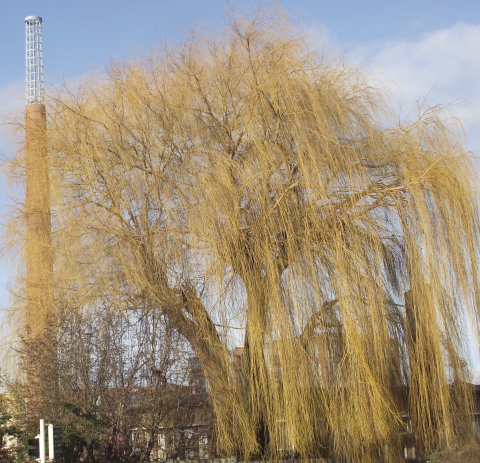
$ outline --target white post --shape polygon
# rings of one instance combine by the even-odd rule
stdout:
[[[54,428],[53,424],[48,424],[48,439],[49,461],[53,461],[54,459]]]
[[[46,463],[45,446],[45,426],[44,419],[40,419],[40,429],[39,446],[40,462],[42,463]]]

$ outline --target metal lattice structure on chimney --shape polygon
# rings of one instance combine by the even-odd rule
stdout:
[[[26,45],[26,104],[39,103],[43,103],[44,81],[43,56],[42,33],[42,18],[38,16],[27,16],[25,19]]]

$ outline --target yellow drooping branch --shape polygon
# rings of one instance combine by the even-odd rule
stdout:
[[[414,424],[419,448],[429,448],[469,439],[468,422],[471,397],[461,359],[466,359],[465,320],[478,337],[479,278],[478,274],[479,226],[472,161],[462,147],[457,127],[446,123],[439,108],[429,112],[426,118],[396,124],[388,97],[371,85],[364,71],[343,61],[327,50],[316,50],[302,30],[294,28],[279,11],[269,10],[251,20],[234,20],[221,36],[199,35],[177,45],[168,45],[145,57],[112,64],[102,77],[89,77],[74,87],[58,89],[49,99],[48,142],[51,181],[57,298],[64,298],[73,284],[80,307],[109,297],[119,310],[128,310],[128,294],[143,294],[189,342],[210,381],[210,395],[216,414],[216,437],[219,452],[252,458],[277,456],[292,449],[304,456],[342,455],[351,461],[368,461],[374,454],[397,455],[403,418],[408,415]]]

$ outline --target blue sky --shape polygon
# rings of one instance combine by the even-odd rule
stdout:
[[[31,14],[40,15],[43,19],[44,49],[46,82],[56,85],[65,78],[76,77],[98,66],[107,65],[110,56],[120,56],[138,49],[148,50],[164,38],[178,38],[194,24],[203,24],[212,29],[221,29],[224,23],[223,14],[228,4],[223,0],[139,0],[135,1],[117,0],[85,0],[78,2],[51,0],[7,0],[2,2],[0,40],[0,110],[11,104],[15,90],[23,82],[24,68],[24,17]],[[433,52],[433,59],[442,60],[442,50],[434,47],[441,42],[440,32],[444,31],[449,47],[444,58],[456,57],[455,70],[462,72],[459,61],[471,51],[470,58],[474,56],[473,47],[466,42],[480,34],[480,2],[473,0],[454,1],[436,0],[357,1],[347,0],[280,0],[279,4],[295,15],[308,27],[323,27],[323,33],[332,45],[340,51],[359,52],[362,60],[381,58],[384,63],[377,63],[397,71],[392,59],[399,56],[401,66],[408,65],[399,76],[412,71],[408,63],[410,57],[412,64],[420,64],[421,71],[417,77],[426,79],[427,90],[434,84],[447,85],[453,92],[459,81],[452,82],[450,72],[445,76],[439,75],[429,52]],[[244,8],[252,10],[262,2],[256,0],[242,3]],[[431,37],[431,49],[425,50],[427,37]],[[424,76],[430,63],[433,75]],[[416,76],[407,76],[408,86]],[[422,53],[417,57],[413,49]],[[20,88],[20,98],[24,91]]]
[[[297,17],[309,29],[316,29],[334,49],[396,82],[400,87],[392,87],[396,99],[408,110],[416,99],[430,92],[429,99],[435,103],[466,99],[471,103],[457,107],[457,114],[464,119],[471,149],[480,153],[480,144],[478,110],[480,103],[480,1],[476,0],[363,0],[279,0],[278,4]],[[73,79],[107,64],[111,57],[127,56],[139,50],[147,51],[165,38],[178,39],[193,25],[203,25],[211,30],[221,30],[224,25],[224,11],[229,5],[223,0],[115,0],[84,0],[75,2],[63,0],[3,0],[1,4],[0,51],[0,113],[22,107],[24,94],[24,16],[37,14],[43,18],[43,31],[45,78],[47,84],[57,85],[65,79]],[[7,304],[7,293],[5,289],[8,279],[13,277],[13,267],[0,259],[0,306]],[[8,202],[6,189],[0,184],[0,212]],[[241,3],[241,8],[251,11],[262,2],[255,0]],[[13,149],[4,139],[0,137],[0,151],[8,155]]]

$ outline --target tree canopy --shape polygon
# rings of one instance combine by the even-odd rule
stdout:
[[[116,310],[157,310],[192,347],[207,377],[216,419],[216,442],[220,452],[248,457],[276,455],[287,444],[302,456],[333,454],[361,459],[388,452],[392,459],[408,414],[414,425],[418,441],[428,449],[468,438],[471,400],[464,363],[467,356],[466,325],[477,335],[479,299],[477,200],[473,185],[475,173],[471,157],[462,146],[461,127],[438,108],[425,108],[413,119],[399,122],[389,99],[364,70],[345,62],[289,22],[281,11],[264,9],[250,19],[233,19],[221,35],[196,34],[182,43],[163,45],[146,56],[113,63],[101,75],[55,89],[47,102],[53,249],[55,254],[56,301],[83,310],[100,304]],[[242,344],[240,362],[231,352]]]

